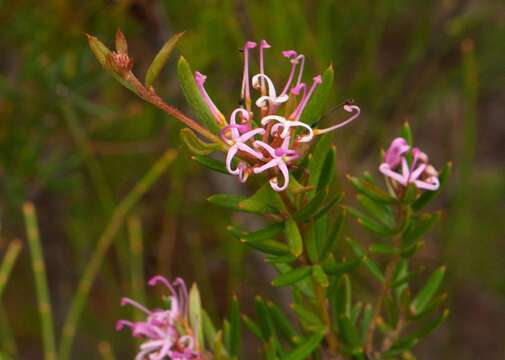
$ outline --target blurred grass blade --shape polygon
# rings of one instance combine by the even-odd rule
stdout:
[[[146,297],[144,284],[145,280],[144,267],[144,251],[142,231],[142,226],[139,217],[135,215],[133,215],[128,218],[127,224],[129,236],[130,248],[130,257],[129,261],[131,285],[132,298],[142,304],[146,304]],[[135,310],[134,317],[137,321],[140,321],[144,315]]]
[[[122,226],[127,215],[140,199],[152,186],[165,171],[175,158],[177,153],[173,150],[167,150],[157,161],[118,205],[115,210],[106,228],[98,240],[90,259],[85,268],[74,296],[71,302],[70,309],[64,323],[59,351],[60,360],[65,360],[69,359],[77,325],[86,305],[91,288],[115,236]]]
[[[217,332],[215,327],[207,312],[202,308],[202,321],[204,337],[208,346],[208,348],[212,346],[214,343],[216,336]]]
[[[27,201],[23,206],[23,211],[28,240],[32,261],[32,267],[35,280],[37,299],[43,339],[44,351],[44,358],[47,360],[56,360],[56,348],[52,310],[45,266],[40,239],[36,215],[34,205]]]
[[[115,360],[116,358],[113,351],[112,347],[110,343],[105,341],[101,341],[98,345],[98,351],[102,360]]]
[[[185,32],[180,32],[172,36],[163,46],[157,54],[148,69],[146,75],[145,80],[145,84],[147,87],[151,87],[169,58],[178,41],[181,39]]]
[[[239,354],[240,346],[240,339],[241,335],[240,330],[240,309],[238,300],[236,296],[233,296],[231,305],[230,310],[230,331],[229,350],[230,354],[233,359],[237,359]]]
[[[17,239],[10,241],[4,257],[0,266],[0,300],[1,302],[3,292],[10,276],[13,267],[22,248],[22,242]]]
[[[285,314],[281,308],[272,302],[267,302],[267,307],[269,311],[272,320],[276,326],[276,327],[288,342],[292,344],[294,343],[294,339],[297,335],[296,331],[291,322]]]

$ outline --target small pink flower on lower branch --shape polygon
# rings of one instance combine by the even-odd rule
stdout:
[[[411,183],[419,189],[434,191],[438,190],[440,185],[438,177],[438,173],[433,166],[428,163],[428,156],[418,148],[411,149],[406,140],[402,138],[397,138],[392,141],[390,146],[385,153],[384,157],[384,161],[379,167],[380,172],[384,174],[391,182],[393,187],[406,186]],[[407,156],[411,150],[412,159],[409,161]]]
[[[141,345],[135,360],[161,360],[165,359],[180,360],[197,360],[201,358],[200,354],[198,351],[195,337],[196,331],[190,328],[188,318],[188,295],[187,288],[183,280],[178,278],[172,283],[162,276],[155,276],[149,280],[148,285],[153,286],[160,283],[166,286],[170,292],[169,298],[169,309],[150,309],[129,298],[123,298],[120,305],[131,305],[143,312],[146,316],[146,320],[134,322],[126,320],[119,320],[116,325],[116,329],[120,330],[126,327],[131,328],[132,335],[145,340]]]

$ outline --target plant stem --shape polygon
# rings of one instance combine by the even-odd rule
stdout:
[[[116,208],[113,215],[106,228],[100,237],[78,285],[76,292],[71,303],[69,312],[63,326],[62,337],[59,350],[60,359],[65,360],[69,359],[77,324],[84,309],[93,283],[98,274],[107,252],[111,245],[117,233],[123,224],[127,214],[137,203],[145,193],[155,182],[173,161],[176,156],[176,150],[167,150],[162,156],[140,180]]]
[[[45,360],[56,360],[56,351],[53,318],[49,294],[46,272],[39,234],[36,215],[34,205],[27,201],[23,206],[23,211],[24,215],[28,240],[32,261],[32,267],[34,275],[41,327],[43,339],[44,353]]]
[[[130,257],[129,261],[130,273],[131,289],[132,297],[141,303],[146,303],[146,296],[144,286],[145,277],[144,274],[143,245],[142,226],[139,217],[136,215],[132,215],[128,218],[127,222],[130,244]],[[134,318],[139,321],[143,315],[136,311],[134,313]]]
[[[186,125],[199,133],[210,141],[218,144],[222,143],[221,139],[202,126],[194,120],[184,114],[176,108],[166,103],[158,96],[154,90],[146,88],[134,75],[131,71],[124,75],[124,79],[134,87],[137,91],[139,96],[146,101],[157,107],[168,114],[176,118]]]
[[[321,317],[327,329],[325,336],[329,346],[331,352],[336,354],[338,349],[338,341],[332,329],[331,319],[329,314],[328,307],[328,302],[325,293],[324,288],[314,280],[313,282],[315,289],[316,297],[318,304],[318,309]]]

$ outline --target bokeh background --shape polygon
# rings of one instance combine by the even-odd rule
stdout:
[[[121,27],[127,36],[140,79],[162,43],[176,31],[188,31],[178,48],[195,68],[208,75],[207,88],[224,112],[230,112],[238,101],[241,81],[241,54],[237,51],[245,39],[267,39],[274,46],[267,54],[267,72],[280,82],[289,70],[279,51],[293,48],[307,55],[307,78],[334,63],[335,88],[328,107],[352,97],[362,109],[362,118],[335,134],[341,187],[347,189],[344,174],[358,174],[367,169],[375,173],[381,150],[395,136],[406,119],[412,124],[416,144],[428,152],[439,169],[447,161],[453,161],[453,176],[434,206],[444,209],[444,216],[418,258],[427,267],[447,262],[449,273],[445,284],[452,313],[447,323],[415,350],[420,359],[505,359],[505,159],[505,4],[498,0],[413,0],[295,1],[265,0],[251,1],[141,0],[133,1],[78,0],[0,1],[0,256],[13,238],[26,239],[21,207],[24,201],[33,201],[37,210],[58,340],[72,294],[98,239],[119,202],[168,147],[178,150],[178,158],[131,212],[130,229],[141,223],[145,275],[183,276],[188,282],[197,281],[207,308],[215,320],[225,313],[230,296],[237,292],[245,312],[257,292],[282,302],[286,296],[267,287],[272,273],[256,254],[247,251],[224,231],[229,223],[250,224],[255,218],[237,216],[204,201],[214,192],[249,193],[232,178],[213,174],[194,163],[179,139],[180,124],[121,87],[101,68],[89,50],[84,33],[94,34],[112,47],[115,30]],[[99,358],[109,344],[120,358],[131,358],[134,347],[129,335],[113,331],[116,319],[132,315],[118,306],[121,295],[131,295],[129,236],[126,224],[120,230],[95,283],[78,331],[73,359]],[[20,359],[40,359],[42,346],[28,247],[24,247],[3,296],[0,308],[0,349]],[[169,102],[188,112],[175,75],[175,56],[164,70],[157,84],[158,90]],[[246,340],[244,358],[255,358],[254,343]],[[159,292],[148,290],[153,303]]]

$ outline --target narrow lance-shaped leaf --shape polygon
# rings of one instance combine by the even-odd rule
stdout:
[[[146,74],[145,81],[145,85],[148,87],[152,86],[153,83],[158,76],[164,66],[169,58],[178,41],[179,41],[184,34],[184,32],[180,32],[172,36],[163,46],[157,54],[148,69]]]
[[[418,293],[411,303],[410,307],[410,311],[415,315],[421,314],[426,309],[434,295],[435,295],[439,288],[445,275],[446,268],[447,267],[443,266],[433,272],[422,289]]]
[[[203,308],[202,311],[202,321],[204,337],[208,346],[210,347],[214,344],[217,333],[216,329],[212,321],[207,313]]]
[[[224,174],[228,174],[225,164],[221,161],[211,158],[207,156],[199,155],[195,156],[190,157],[200,164],[214,171],[219,172]]]
[[[287,240],[288,246],[291,252],[295,256],[300,256],[303,251],[303,241],[301,235],[299,231],[298,226],[294,219],[288,218],[285,222],[285,233]]]
[[[324,72],[322,75],[322,83],[317,87],[302,113],[300,120],[310,125],[312,125],[319,120],[320,120],[325,109],[327,101],[330,95],[333,84],[334,73],[332,64]]]
[[[203,123],[204,127],[212,131],[213,133],[218,134],[220,130],[213,115],[203,99],[198,89],[193,72],[190,66],[183,56],[181,56],[177,65],[177,73],[180,85],[187,101],[199,120]]]
[[[312,275],[314,279],[318,283],[324,288],[328,287],[329,286],[329,282],[328,278],[320,265],[317,264],[312,266]]]
[[[308,337],[296,348],[292,352],[281,358],[281,360],[304,360],[308,358],[311,353],[317,349],[320,343],[324,337],[324,333],[317,333]]]
[[[384,282],[384,276],[378,265],[376,263],[366,256],[366,254],[362,247],[357,242],[350,238],[347,238],[346,241],[349,244],[355,255],[361,258],[364,264],[368,269],[379,281]]]
[[[190,128],[185,128],[180,131],[180,135],[181,139],[189,150],[192,153],[196,155],[207,155],[220,149],[222,145],[214,143],[207,143],[200,139]]]
[[[330,184],[334,177],[336,172],[336,153],[335,146],[332,146],[328,151],[325,158],[322,169],[318,184],[317,191],[320,191]]]
[[[202,311],[200,294],[197,285],[194,283],[191,288],[189,294],[189,313],[190,323],[192,327],[196,332],[198,344],[197,345],[197,349],[199,346],[203,346],[204,342],[203,333],[203,328]]]
[[[272,286],[280,287],[290,285],[295,283],[305,278],[311,274],[312,270],[311,266],[303,266],[305,267],[296,268],[288,272],[282,274],[275,278],[272,282]]]
[[[252,232],[245,234],[241,237],[244,241],[251,242],[255,242],[274,238],[275,237],[282,232],[284,228],[284,224],[281,222],[275,223],[269,225],[264,228],[257,231]]]

